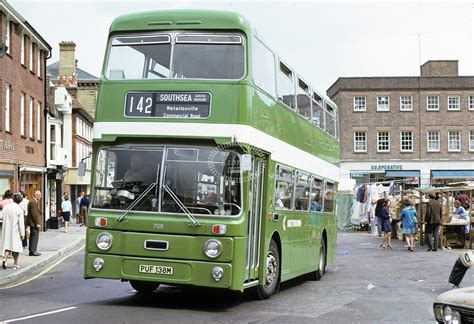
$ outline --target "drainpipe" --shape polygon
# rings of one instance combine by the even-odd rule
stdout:
[[[47,90],[48,84],[47,86],[46,69],[46,61],[52,57],[52,52],[51,54],[52,49],[49,49],[48,56],[44,58],[43,63],[43,71],[42,71],[44,83],[44,108],[43,112],[44,120],[44,158],[46,169],[47,171],[47,144],[48,146],[47,137],[47,116],[49,112],[47,101]],[[45,213],[46,207],[46,201],[45,201],[42,208],[43,216],[43,231],[46,231],[46,217]],[[43,197],[46,197],[47,183],[47,173],[45,173],[43,177]]]

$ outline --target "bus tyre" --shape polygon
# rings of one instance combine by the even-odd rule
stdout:
[[[130,283],[133,289],[135,289],[138,293],[145,294],[150,294],[158,288],[159,284],[159,283],[154,282],[142,281],[135,281],[133,279]]]
[[[257,292],[259,299],[267,299],[271,297],[275,292],[278,285],[280,274],[280,257],[277,245],[274,240],[271,240],[267,254],[266,258],[265,281],[265,285],[257,285]]]
[[[321,280],[321,279],[325,272],[326,264],[326,248],[325,241],[322,237],[320,244],[320,250],[318,263],[317,268],[315,272],[315,280]]]

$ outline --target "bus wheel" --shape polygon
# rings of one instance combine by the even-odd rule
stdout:
[[[325,273],[326,263],[326,252],[325,241],[322,237],[320,245],[319,261],[318,262],[318,268],[316,269],[315,276],[315,280],[320,280],[324,274]]]
[[[159,283],[154,282],[142,281],[137,281],[131,280],[130,283],[133,289],[134,289],[138,292],[144,294],[149,294],[156,290],[158,288],[159,284]]]
[[[268,251],[266,259],[265,284],[263,285],[258,285],[257,289],[258,296],[261,300],[270,298],[277,288],[280,275],[280,258],[278,249],[277,245],[274,240],[271,240]]]

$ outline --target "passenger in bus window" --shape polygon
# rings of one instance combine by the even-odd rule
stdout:
[[[139,182],[144,183],[146,179],[146,175],[145,171],[143,167],[143,160],[140,154],[136,153],[131,154],[130,163],[130,169],[127,170],[124,175],[123,179],[125,183],[130,182]]]
[[[320,196],[320,192],[317,192],[311,202],[311,207],[310,211],[321,211],[322,209],[322,205],[320,203],[321,199]]]

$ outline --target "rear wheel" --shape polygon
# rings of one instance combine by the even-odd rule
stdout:
[[[319,255],[318,266],[315,273],[315,279],[320,281],[325,272],[326,262],[326,247],[324,238],[321,239],[320,247],[320,251]]]
[[[144,294],[149,294],[151,293],[158,288],[159,284],[159,283],[144,281],[135,281],[133,280],[129,282],[133,289],[134,289],[138,292]]]
[[[257,285],[257,292],[259,299],[267,299],[271,297],[275,292],[278,285],[280,274],[280,257],[277,245],[274,240],[271,240],[267,254],[266,260],[265,283],[264,285]]]

